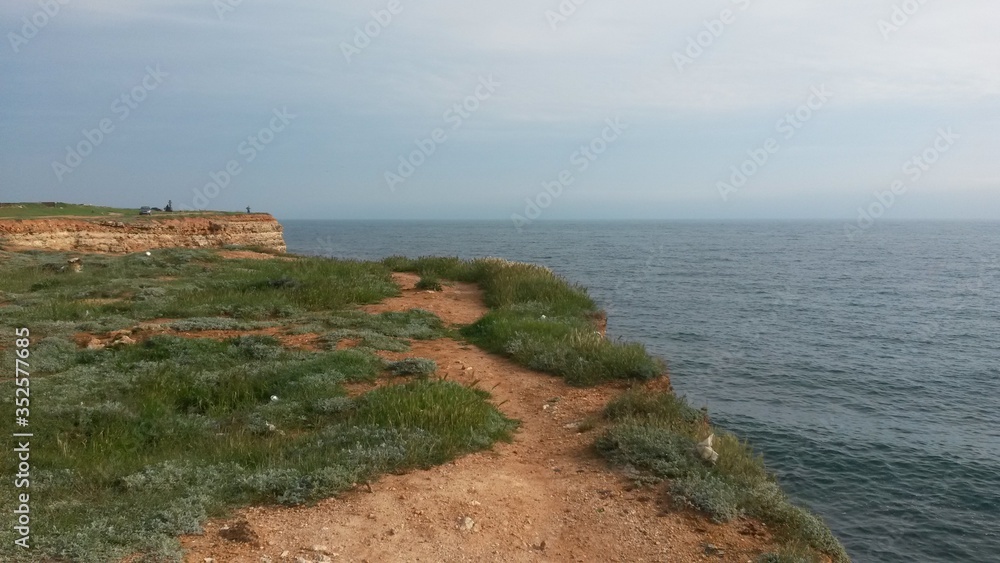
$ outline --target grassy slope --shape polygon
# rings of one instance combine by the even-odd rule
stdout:
[[[373,349],[407,350],[406,338],[436,338],[445,334],[439,319],[423,311],[369,315],[351,309],[352,305],[378,301],[399,291],[382,265],[314,259],[291,261],[220,260],[213,252],[181,249],[118,257],[87,256],[83,274],[62,273],[46,266],[63,264],[65,256],[49,253],[0,254],[0,333],[12,335],[18,326],[31,328],[31,431],[41,438],[31,441],[33,549],[30,555],[14,547],[10,525],[0,530],[0,561],[67,559],[106,562],[137,551],[159,558],[177,558],[176,534],[197,531],[205,518],[248,503],[299,503],[331,495],[385,472],[434,465],[510,437],[514,424],[488,403],[484,392],[426,378],[350,398],[343,384],[375,379],[386,367]],[[245,330],[280,325],[323,335],[324,351],[287,350],[269,336],[243,336],[220,341],[161,335],[121,349],[79,350],[71,340],[77,332],[99,333],[133,326],[139,319],[174,318],[171,327],[184,330],[218,329]],[[13,336],[1,343],[5,365],[13,365]],[[360,348],[338,351],[335,344],[346,337],[362,340]],[[13,507],[13,487],[0,487],[0,504]],[[13,457],[4,455],[0,471],[14,475]],[[14,397],[14,381],[0,382],[2,396]]]
[[[608,406],[605,416],[608,428],[595,443],[600,454],[623,468],[642,484],[666,482],[665,496],[698,510],[720,523],[745,514],[768,523],[785,545],[785,551],[762,558],[767,561],[809,561],[817,551],[826,553],[838,561],[848,561],[844,548],[820,519],[791,503],[753,450],[730,433],[712,428],[706,416],[673,395],[636,390],[625,394]],[[490,313],[461,332],[471,341],[529,367],[561,376],[572,385],[588,385],[615,379],[646,381],[664,372],[661,362],[649,356],[640,344],[608,341],[595,334],[591,322],[598,309],[582,288],[573,286],[542,267],[491,260],[463,261],[453,258],[413,258],[391,257],[383,262],[393,270],[415,272],[432,282],[440,278],[478,282],[485,291]],[[715,446],[721,461],[711,466],[697,457],[695,444],[715,432]]]

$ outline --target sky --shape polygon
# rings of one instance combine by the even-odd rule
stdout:
[[[175,208],[269,211],[281,219],[486,219],[518,221],[581,219],[844,219],[1000,219],[1000,13],[994,0],[845,0],[821,3],[796,0],[507,0],[499,2],[380,0],[325,1],[203,0],[5,0],[0,12],[0,201],[61,201],[130,207],[174,203]]]

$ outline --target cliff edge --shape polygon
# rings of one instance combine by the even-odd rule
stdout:
[[[272,252],[286,252],[281,224],[270,214],[256,213],[252,214],[206,214],[191,216],[154,217],[124,220],[116,218],[82,218],[70,217],[27,219],[0,219],[0,248],[7,250],[41,249],[55,251],[114,253],[127,253],[160,248],[185,247],[197,248],[220,247],[232,245],[257,247]]]

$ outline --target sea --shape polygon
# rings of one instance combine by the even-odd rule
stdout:
[[[345,258],[378,259],[391,255],[480,257],[494,256],[546,265],[570,281],[585,286],[609,315],[609,337],[641,342],[668,363],[674,388],[696,407],[707,406],[714,422],[752,443],[793,499],[823,517],[857,562],[1000,562],[1000,273],[1000,222],[881,222],[848,231],[841,222],[538,222],[516,228],[511,222],[379,222],[283,221],[290,252]]]

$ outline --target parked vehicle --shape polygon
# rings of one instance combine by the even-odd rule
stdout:
[[[142,215],[151,215],[152,211],[150,207],[148,206],[142,206],[140,209],[139,214]]]

